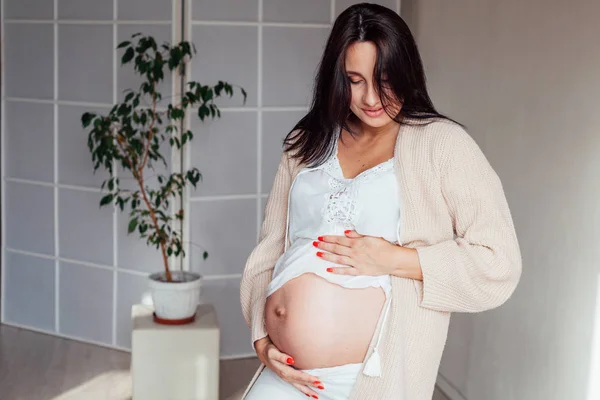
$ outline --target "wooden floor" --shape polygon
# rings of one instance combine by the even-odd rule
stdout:
[[[131,400],[131,387],[129,371],[130,357],[129,353],[64,339],[4,325],[0,325],[0,399],[6,400]],[[258,365],[256,358],[237,360],[221,361],[220,380],[220,399],[227,399],[233,394],[243,390],[253,375]],[[433,400],[449,400],[436,391]]]

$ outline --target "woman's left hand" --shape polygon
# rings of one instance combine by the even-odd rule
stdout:
[[[318,248],[317,256],[341,266],[326,269],[331,273],[345,275],[368,275],[372,276],[383,275],[391,275],[413,279],[422,280],[422,273],[417,252],[416,250],[395,245],[380,237],[362,235],[354,230],[347,230],[344,236],[329,235],[319,237],[319,242],[314,242],[314,246]]]

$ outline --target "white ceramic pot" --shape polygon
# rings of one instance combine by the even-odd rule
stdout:
[[[172,282],[166,282],[165,272],[156,273],[149,275],[150,281],[149,285],[152,297],[154,309],[157,318],[167,320],[180,320],[192,317],[195,313],[200,300],[201,287],[202,281],[201,276],[197,273],[186,271],[171,271]]]

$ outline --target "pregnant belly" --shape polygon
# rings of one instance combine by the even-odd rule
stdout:
[[[267,332],[274,344],[283,352],[293,357],[297,368],[304,369],[331,367],[351,363],[363,362],[386,299],[382,288],[349,289],[330,282],[312,273],[306,273],[291,280],[267,298],[265,316]]]

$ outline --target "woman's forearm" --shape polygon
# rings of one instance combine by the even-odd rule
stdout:
[[[413,249],[394,245],[394,249],[390,253],[390,259],[388,263],[390,270],[389,274],[393,276],[407,278],[417,280],[423,280],[423,276],[418,253],[416,249]]]

